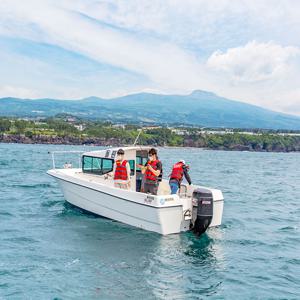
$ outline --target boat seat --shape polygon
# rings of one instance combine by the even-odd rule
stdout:
[[[160,181],[162,182],[159,182],[157,195],[169,195],[171,194],[171,190],[168,182],[164,181]]]

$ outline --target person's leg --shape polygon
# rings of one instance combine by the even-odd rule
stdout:
[[[173,181],[170,181],[169,183],[171,191],[171,194],[176,194],[178,190],[179,186],[178,188],[178,183]]]
[[[144,184],[144,193],[149,193],[155,195],[157,195],[158,186],[157,184],[145,183]]]
[[[144,183],[143,186],[143,193],[150,193],[150,185],[148,183]]]
[[[158,184],[151,184],[149,185],[150,187],[150,193],[154,195],[157,195],[158,188]]]
[[[145,178],[143,175],[141,182],[140,192],[144,193],[144,186],[145,182]]]
[[[142,181],[141,179],[137,179],[136,182],[136,191],[139,192],[141,191],[141,187]]]
[[[128,189],[128,184],[127,183],[115,182],[114,185],[114,187],[122,189]]]
[[[126,183],[120,183],[120,188],[123,189],[128,189],[128,184]]]

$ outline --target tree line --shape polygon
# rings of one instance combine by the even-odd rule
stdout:
[[[131,124],[118,126],[110,122],[92,121],[82,121],[75,118],[55,117],[38,121],[3,118],[0,118],[0,141],[9,142],[11,136],[14,142],[41,142],[48,141],[52,143],[64,143],[87,144],[120,145],[133,144],[141,127],[140,125]],[[283,152],[300,151],[300,136],[285,136],[277,134],[273,132],[267,132],[257,135],[242,134],[234,131],[227,134],[212,134],[200,133],[194,128],[185,127],[185,134],[178,134],[168,127],[144,128],[140,135],[138,143],[144,145],[191,147],[197,147],[222,150],[272,151]],[[78,125],[83,125],[80,129]]]

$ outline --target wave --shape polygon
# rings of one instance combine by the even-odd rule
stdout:
[[[8,185],[11,187],[29,188],[31,189],[38,188],[47,188],[52,187],[52,184],[50,183],[38,183],[36,184],[18,184]]]
[[[41,206],[42,205],[44,207],[51,207],[55,206],[59,204],[62,204],[62,200],[50,200],[42,202]]]
[[[8,216],[13,217],[14,215],[6,211],[0,211],[0,216]]]
[[[28,237],[14,237],[10,238],[3,239],[3,241],[14,242],[20,243],[18,242],[25,243],[38,243],[38,241],[32,238]]]
[[[9,162],[7,161],[0,161],[0,166],[8,166],[9,164]]]

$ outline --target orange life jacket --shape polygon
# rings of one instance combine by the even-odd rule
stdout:
[[[116,167],[114,176],[114,180],[126,180],[128,179],[127,170],[127,166],[126,168],[127,161],[125,160],[124,159],[122,163],[120,162],[122,161],[118,160],[116,162]]]
[[[154,175],[153,172],[148,169],[147,169],[145,173],[146,179],[154,182],[157,181],[158,177],[159,176]],[[157,164],[159,161],[160,160],[157,160],[153,161],[149,161],[148,160],[147,165],[151,165],[154,170],[157,170]]]
[[[181,181],[183,177],[184,172],[183,169],[183,165],[185,165],[181,162],[179,162],[173,165],[173,167],[172,172],[170,176],[170,179],[175,179],[179,181]]]

